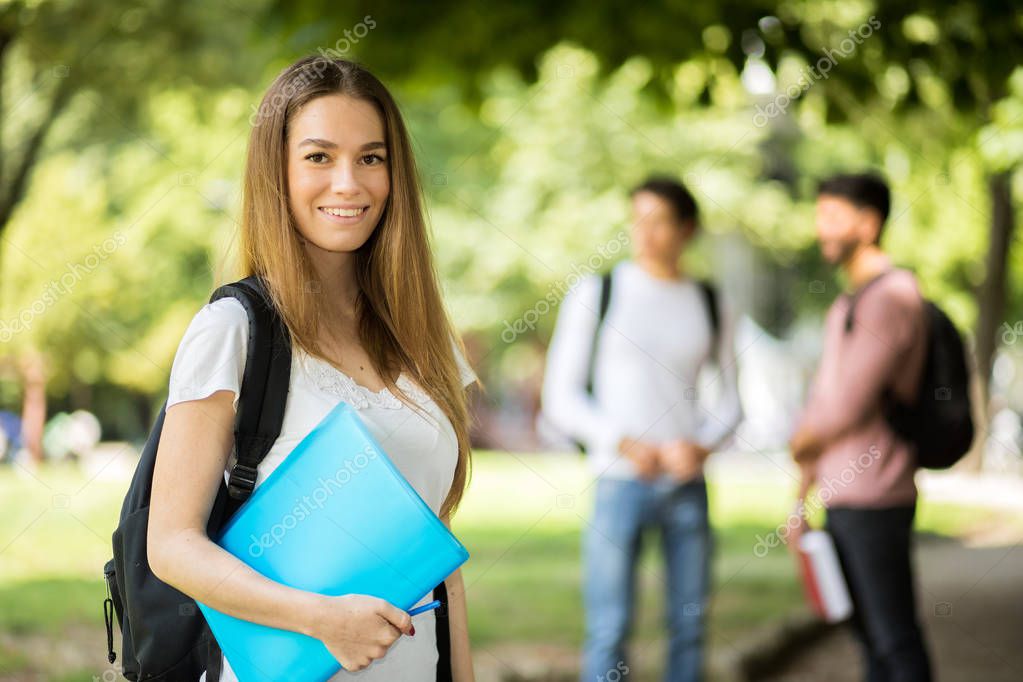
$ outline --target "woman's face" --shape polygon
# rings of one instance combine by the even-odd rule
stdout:
[[[343,95],[327,95],[307,102],[290,121],[287,145],[287,169],[289,204],[300,234],[309,242],[324,250],[334,252],[352,252],[361,247],[373,232],[385,207],[390,188],[388,156],[382,119],[376,108],[369,102]]]

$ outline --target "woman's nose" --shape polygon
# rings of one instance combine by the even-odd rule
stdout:
[[[352,193],[358,190],[359,187],[354,168],[349,164],[338,164],[335,168],[332,178],[331,188],[334,193]]]

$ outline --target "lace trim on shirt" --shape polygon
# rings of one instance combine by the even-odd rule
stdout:
[[[377,392],[359,384],[352,378],[331,364],[310,355],[304,355],[310,375],[318,388],[335,396],[358,410],[370,407],[385,409],[400,409],[407,406],[386,387]],[[430,400],[429,396],[403,373],[396,380],[397,387],[416,403],[422,405]]]

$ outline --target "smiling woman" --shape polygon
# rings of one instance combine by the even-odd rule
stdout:
[[[385,137],[380,117],[373,105],[346,95],[328,95],[309,102],[293,122],[289,131],[288,178],[292,210],[301,236],[326,252],[351,252],[363,245],[379,221],[390,190]],[[335,140],[318,136],[327,131],[338,131],[341,139]],[[338,229],[338,225],[351,226],[351,229]]]
[[[370,72],[349,61],[310,57],[287,68],[269,88],[253,121],[245,177],[241,233],[243,277],[260,277],[290,335],[294,354],[281,433],[259,465],[255,485],[260,486],[296,445],[339,401],[351,405],[394,463],[431,509],[447,522],[464,492],[470,455],[465,388],[475,379],[445,310],[434,271],[417,174],[405,125],[390,93]],[[187,595],[231,616],[319,638],[344,668],[334,679],[387,680],[472,680],[463,583],[458,571],[446,580],[437,597],[447,595],[449,628],[439,628],[433,612],[416,615],[415,628],[408,612],[368,595],[321,596],[268,580],[209,540],[206,531],[211,508],[223,476],[232,468],[233,428],[250,334],[246,312],[235,299],[219,299],[201,309],[184,335],[172,368],[166,414],[154,471],[148,531],[148,558],[154,575]],[[207,664],[208,682],[236,680],[228,661],[216,654]]]

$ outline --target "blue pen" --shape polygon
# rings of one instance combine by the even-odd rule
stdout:
[[[440,607],[441,603],[438,599],[422,606],[413,609],[407,612],[411,616],[415,616],[430,610],[436,609]]]

